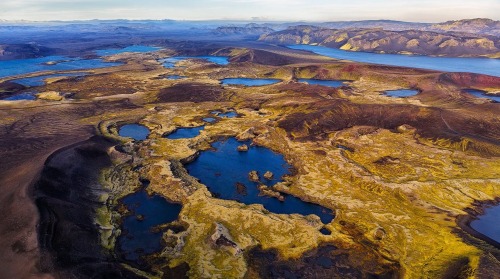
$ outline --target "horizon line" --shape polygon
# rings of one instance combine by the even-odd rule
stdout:
[[[258,19],[260,18],[250,19],[230,19],[226,18],[214,19],[171,19],[167,18],[163,19],[154,19],[150,18],[136,19],[119,18],[105,19],[100,18],[86,19],[82,19],[66,20],[62,19],[44,20],[13,19],[0,19],[0,23],[3,22],[21,22],[42,23],[57,22],[102,21],[168,21],[191,22],[208,22],[223,21],[250,22],[262,22],[277,23],[300,22],[305,22],[307,23],[312,22],[316,23],[321,22],[321,23],[332,22],[351,22],[374,21],[391,21],[395,22],[418,23],[439,23],[451,21],[470,20],[476,20],[481,19],[485,20],[500,21],[495,19],[484,17],[478,17],[472,18],[449,19],[441,21],[430,22],[418,21],[409,21],[393,19],[385,19],[381,18],[379,19],[333,20],[291,20],[293,19],[288,20]]]

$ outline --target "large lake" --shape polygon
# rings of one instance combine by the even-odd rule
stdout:
[[[387,65],[408,67],[425,69],[449,72],[466,72],[490,75],[500,77],[500,59],[480,58],[466,58],[444,57],[437,57],[410,55],[392,54],[385,54],[348,51],[320,46],[302,45],[291,45],[287,47],[292,49],[310,51],[321,55],[338,59],[343,59],[352,61]]]
[[[101,59],[88,59],[74,58],[63,56],[47,56],[47,57],[24,59],[9,60],[5,61],[0,61],[0,78],[31,73],[43,71],[77,70],[100,68],[116,66],[122,63],[108,62]]]

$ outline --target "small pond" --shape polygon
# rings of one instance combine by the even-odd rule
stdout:
[[[178,139],[189,138],[193,138],[199,135],[201,130],[205,129],[204,128],[204,126],[199,126],[199,127],[179,128],[170,134],[166,136],[166,138],[171,139]]]
[[[495,241],[500,244],[500,204],[495,206],[490,206],[485,209],[485,214],[478,216],[478,219],[471,222],[470,225],[473,229],[482,234]]]
[[[471,89],[465,89],[464,91],[467,93],[479,98],[486,98],[491,100],[495,102],[499,102],[500,104],[500,96],[490,95],[492,94],[486,94],[486,92],[481,90]]]
[[[180,204],[171,203],[162,197],[157,195],[149,196],[144,189],[122,198],[122,202],[132,214],[123,218],[122,228],[123,232],[118,239],[118,246],[125,259],[133,261],[137,261],[141,256],[160,251],[162,247],[161,240],[163,232],[159,230],[154,230],[156,226],[177,220],[179,214],[182,208]]]
[[[222,84],[225,85],[233,85],[254,86],[262,86],[274,84],[282,81],[278,79],[267,79],[247,78],[227,78],[222,80]]]
[[[214,142],[212,150],[203,151],[193,162],[187,164],[186,168],[191,176],[198,178],[201,182],[207,186],[214,196],[223,199],[234,200],[246,204],[261,204],[269,211],[280,214],[291,214],[295,213],[305,215],[314,214],[320,217],[323,223],[328,223],[332,221],[334,216],[332,210],[323,207],[312,203],[305,202],[291,195],[284,195],[285,199],[281,201],[277,198],[260,195],[259,184],[271,186],[281,181],[284,175],[290,174],[290,168],[283,156],[264,147],[256,146],[250,146],[251,142],[240,142],[233,138]],[[253,182],[248,179],[250,171],[256,171],[259,175],[259,182]],[[248,151],[242,152],[236,149],[244,143],[249,147]],[[273,176],[269,179],[262,176],[268,171],[272,172]]]
[[[343,80],[327,80],[309,79],[298,79],[299,82],[305,82],[311,85],[318,85],[330,87],[335,87],[333,88],[339,87],[345,84]]]
[[[124,48],[118,49],[106,49],[96,50],[95,53],[100,56],[106,56],[124,53],[130,52],[137,53],[141,53],[157,51],[157,50],[161,49],[160,47],[156,47],[141,45],[132,45],[134,46],[129,46]]]
[[[331,235],[332,232],[328,229],[326,228],[321,228],[320,231],[323,235]]]
[[[145,140],[149,134],[150,132],[148,128],[142,125],[138,124],[128,124],[121,126],[119,130],[119,135],[122,137],[129,137],[134,139],[135,140]]]
[[[410,89],[401,89],[397,90],[388,90],[384,92],[384,94],[391,97],[400,98],[404,98],[413,96],[418,94],[419,92],[418,90]]]

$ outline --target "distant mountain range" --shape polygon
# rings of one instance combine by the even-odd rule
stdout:
[[[500,58],[500,42],[499,38],[500,22],[487,19],[471,19],[469,20],[449,21],[444,23],[432,24],[425,24],[388,21],[370,21],[325,23],[320,26],[302,25],[290,27],[284,30],[263,34],[258,40],[278,44],[308,44],[319,45],[346,50],[386,53],[419,54],[423,55],[476,57],[481,56],[495,58]]]
[[[313,44],[353,51],[358,51],[446,56],[459,56],[500,58],[500,21],[478,18],[443,22],[444,23],[421,23],[385,20],[346,21],[314,23],[296,22],[264,22],[251,23],[243,21],[226,21],[222,20],[204,21],[148,20],[128,20],[120,19],[112,20],[54,21],[38,22],[22,20],[16,21],[0,20],[0,60],[5,59],[36,57],[62,52],[50,37],[58,37],[58,40],[83,38],[81,34],[92,34],[105,32],[110,34],[107,44],[111,44],[116,36],[131,38],[145,36],[151,39],[158,38],[196,40],[204,37],[211,38],[215,35],[233,40],[258,40],[274,44]]]

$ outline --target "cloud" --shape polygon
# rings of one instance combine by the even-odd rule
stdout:
[[[66,20],[98,18],[106,19],[117,18],[125,18],[136,19],[140,18],[161,19],[165,18],[180,19],[218,19],[225,18],[238,19],[265,18],[269,20],[298,20],[321,21],[372,19],[388,19],[418,21],[442,21],[452,19],[479,17],[487,17],[499,20],[500,1],[496,0],[477,0],[473,2],[464,0],[356,0],[206,0],[85,0],[0,0],[0,18],[7,19],[48,20],[62,19]]]

